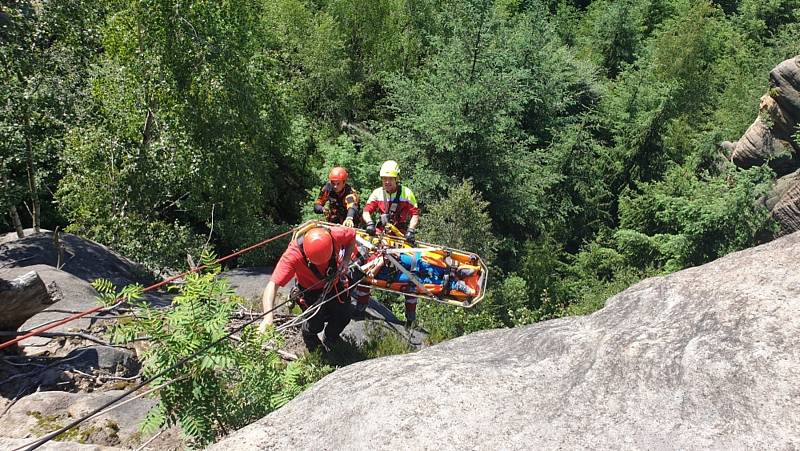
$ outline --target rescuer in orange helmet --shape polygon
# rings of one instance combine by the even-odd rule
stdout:
[[[359,201],[357,193],[347,182],[349,175],[345,168],[341,167],[334,167],[329,173],[328,182],[323,185],[317,198],[314,204],[314,212],[320,214],[324,214],[327,221],[332,223],[341,224],[347,227],[354,227],[354,221],[359,221]],[[325,207],[326,203],[330,204],[328,208]]]

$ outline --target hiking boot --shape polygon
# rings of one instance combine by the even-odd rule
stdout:
[[[318,349],[322,343],[316,334],[307,334],[303,333],[302,338],[304,342],[309,353],[312,353]]]

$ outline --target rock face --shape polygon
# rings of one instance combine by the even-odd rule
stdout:
[[[786,174],[800,167],[800,160],[796,157],[800,148],[793,137],[797,130],[797,124],[800,119],[800,56],[783,61],[770,72],[770,83],[772,87],[769,93],[762,96],[759,103],[759,115],[745,133],[733,147],[732,160],[737,166],[747,168],[767,163],[781,176]]]
[[[96,300],[97,292],[91,287],[90,283],[71,274],[43,264],[38,264],[33,266],[17,267],[12,267],[0,270],[0,278],[12,279],[31,271],[35,271],[46,284],[54,284],[58,286],[62,294],[62,299],[41,312],[31,317],[18,329],[23,330],[31,330],[49,322],[66,318],[73,312],[83,311],[98,305]],[[44,347],[51,340],[41,337],[31,337],[19,343],[23,346],[23,351],[30,356],[52,351]],[[53,332],[65,332],[71,330],[87,330],[93,321],[87,318],[82,318],[54,329]]]
[[[43,232],[29,235],[22,239],[10,240],[0,244],[0,268],[28,267],[35,265],[46,265],[55,267],[80,279],[89,282],[99,278],[108,279],[118,287],[138,282],[147,285],[153,282],[143,267],[115,253],[101,244],[67,233],[60,233],[58,242],[54,241],[53,232]]]
[[[755,248],[731,254],[710,264],[643,281],[608,300],[604,308],[589,316],[558,319],[520,328],[476,333],[414,353],[363,362],[336,371],[279,410],[229,436],[209,449],[577,449],[795,449],[800,446],[800,255],[800,232]]]
[[[796,171],[800,166],[800,146],[795,137],[799,130],[798,125],[800,121],[800,55],[779,63],[769,74],[771,91],[760,98],[759,115],[739,140],[734,143],[725,142],[720,145],[731,151],[731,160],[738,166],[744,168],[768,164],[780,178],[772,193],[766,200],[766,205],[785,233],[800,230],[800,188]]]
[[[124,448],[112,447],[61,441],[52,441],[45,444],[38,449],[41,451],[121,451],[128,448]],[[30,443],[31,440],[3,438],[0,437],[0,449],[16,449],[21,448]]]
[[[235,268],[221,273],[220,277],[227,280],[238,296],[250,301],[254,305],[261,305],[261,299],[263,291],[269,280],[273,269],[269,267],[250,267],[248,268]],[[288,295],[288,288],[281,286],[280,291]]]
[[[38,392],[23,398],[11,407],[7,413],[2,417],[5,424],[13,424],[14,428],[8,428],[0,432],[0,439],[25,439],[26,443],[35,440],[35,438],[57,429],[86,414],[122,394],[121,389],[112,391],[81,394],[53,391],[47,392]],[[139,398],[114,410],[83,423],[71,432],[71,436],[86,442],[105,442],[117,446],[135,446],[145,439],[139,431],[138,427],[156,401],[148,398]]]
[[[777,101],[768,94],[766,94],[760,98],[759,111],[773,122],[771,126],[766,124],[762,116],[758,117],[736,144],[731,155],[732,160],[738,167],[747,168],[767,163],[780,177],[798,168],[798,162],[796,158],[797,148],[792,141],[792,131],[797,120],[783,112]]]
[[[49,289],[35,271],[30,271],[9,281],[0,278],[0,330],[15,330],[31,317],[48,306],[59,301],[60,297],[57,287],[54,283]]]
[[[785,231],[795,231],[800,230],[800,182],[795,182],[779,199],[772,210],[772,215]],[[798,173],[793,174],[782,178],[788,178]]]
[[[53,321],[65,318],[72,314],[97,306],[96,292],[89,283],[98,278],[110,279],[118,288],[133,283],[148,285],[154,281],[141,266],[92,241],[71,234],[61,233],[55,241],[52,232],[31,233],[30,229],[24,238],[18,239],[14,233],[0,239],[0,279],[13,280],[34,270],[47,286],[56,285],[61,293],[60,300],[29,319],[19,326],[19,330],[30,330]],[[32,337],[20,342],[26,355],[38,355],[55,352],[56,346],[48,338]],[[82,318],[51,330],[54,332],[67,332],[71,330],[87,330],[94,320],[87,318]],[[151,293],[145,297],[154,304],[166,304],[170,295]],[[11,325],[6,325],[6,329],[15,330]]]

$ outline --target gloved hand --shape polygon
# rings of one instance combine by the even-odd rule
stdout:
[[[363,271],[358,265],[354,265],[350,270],[350,279],[353,283],[357,283],[361,281],[366,275]]]
[[[352,228],[354,227],[354,223],[352,218],[348,217],[344,220],[344,221],[342,225],[345,227]]]
[[[323,214],[324,212],[324,208],[322,205],[316,204],[314,206],[314,212],[318,214]]]
[[[366,231],[369,235],[374,236],[376,235],[376,227],[374,222],[373,221],[369,221],[366,226]]]
[[[406,241],[410,244],[413,245],[415,244],[415,238],[416,230],[412,228],[409,228],[406,233],[405,236]]]
[[[384,213],[380,215],[380,223],[385,226],[385,225],[389,223],[389,215],[385,213]]]

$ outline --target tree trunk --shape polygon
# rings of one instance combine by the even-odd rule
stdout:
[[[30,124],[30,118],[26,116],[25,120],[26,124],[26,164],[28,180],[28,184],[32,203],[30,211],[32,218],[32,226],[37,234],[40,230],[40,207],[38,195],[38,187],[35,178],[35,165],[33,157],[33,153],[32,144],[30,138],[31,127]]]
[[[0,279],[0,330],[16,330],[31,317],[59,300],[61,295],[54,282],[48,287],[34,270],[10,281]]]
[[[24,231],[16,208],[13,204],[13,201],[9,199],[9,203],[11,204],[8,209],[8,212],[11,218],[12,224],[19,238],[24,238]],[[9,182],[8,177],[5,171],[5,161],[2,159],[0,159],[0,173],[2,173],[2,190],[9,190],[11,186]]]
[[[30,140],[26,138],[26,148],[27,159],[26,164],[28,180],[28,185],[32,203],[32,207],[29,211],[31,215],[33,231],[37,233],[40,231],[39,212],[40,210],[37,189],[37,185],[35,179],[35,171]]]
[[[24,238],[24,230],[21,223],[16,207],[12,205],[9,209],[9,214],[11,218],[12,223],[19,238]]]
[[[483,28],[485,20],[486,13],[489,6],[487,2],[484,2],[483,7],[480,14],[480,18],[478,24],[478,29],[473,50],[472,60],[469,78],[469,82],[472,83],[474,80],[476,68],[476,64],[479,56],[480,50],[481,40]]]

